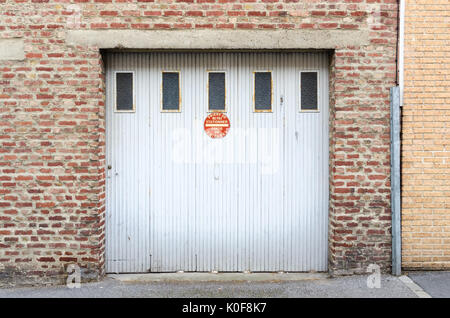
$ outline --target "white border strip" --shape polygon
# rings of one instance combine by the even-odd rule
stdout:
[[[397,278],[402,282],[412,291],[420,298],[432,298],[431,295],[430,295],[423,290],[423,289],[407,276],[405,275],[403,275]]]

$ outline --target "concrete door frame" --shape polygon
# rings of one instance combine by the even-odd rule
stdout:
[[[141,31],[135,30],[67,30],[66,35],[67,45],[91,47],[100,53],[105,50],[140,51],[221,51],[264,51],[277,52],[281,51],[314,52],[318,50],[326,50],[330,52],[329,87],[329,160],[330,164],[329,171],[329,215],[332,208],[331,202],[332,194],[332,180],[334,173],[332,157],[334,146],[332,139],[334,128],[334,92],[332,88],[334,84],[334,78],[335,50],[340,47],[353,46],[363,46],[369,44],[368,32],[359,30],[316,30],[312,31],[298,30],[175,30],[168,31],[152,30]],[[331,230],[332,215],[328,217],[328,272],[333,273],[333,265],[331,237]],[[100,246],[100,269],[101,275],[105,275],[105,225],[101,234],[103,242]],[[102,193],[103,203],[98,205],[102,207],[102,213],[106,213],[105,204],[106,193]],[[100,182],[104,186],[107,180],[103,173]],[[106,137],[106,129],[103,129],[102,136],[104,141]],[[106,119],[103,118],[103,128],[106,128]],[[103,89],[103,102],[106,98],[106,93]],[[105,88],[105,80],[103,76],[103,88]],[[104,153],[106,153],[106,145],[103,145]]]

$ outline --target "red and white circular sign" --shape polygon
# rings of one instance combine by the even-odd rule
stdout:
[[[212,138],[222,138],[226,136],[229,130],[230,126],[230,122],[228,118],[225,114],[217,112],[216,113],[212,113],[207,116],[204,122],[204,129],[207,135]]]

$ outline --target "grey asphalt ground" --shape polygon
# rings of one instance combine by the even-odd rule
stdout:
[[[410,278],[426,292],[434,298],[450,298],[450,272],[446,271],[430,271],[426,272],[414,271],[407,274]]]
[[[381,288],[367,288],[367,276],[360,275],[333,278],[322,278],[311,280],[267,282],[258,281],[246,282],[192,282],[184,281],[162,282],[126,282],[107,277],[102,282],[82,284],[80,289],[70,289],[65,286],[29,288],[0,289],[0,298],[18,298],[22,297],[39,298],[43,297],[70,298],[122,298],[145,297],[151,298],[155,297],[162,298],[172,297],[189,298],[220,297],[226,298],[230,297],[279,298],[305,297],[346,298],[393,298],[418,297],[396,277],[388,275],[381,275]]]

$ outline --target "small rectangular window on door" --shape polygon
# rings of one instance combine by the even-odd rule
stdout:
[[[162,112],[179,112],[181,108],[180,80],[180,72],[162,72]]]
[[[132,72],[115,72],[115,112],[135,112],[134,101],[134,79],[133,81],[134,73]]]
[[[300,74],[300,111],[319,111],[318,103],[319,97],[318,72],[316,71],[301,71]]]
[[[272,73],[268,71],[264,72],[254,72],[254,112],[272,112]]]
[[[212,112],[226,112],[226,101],[225,72],[208,72],[208,110]]]

